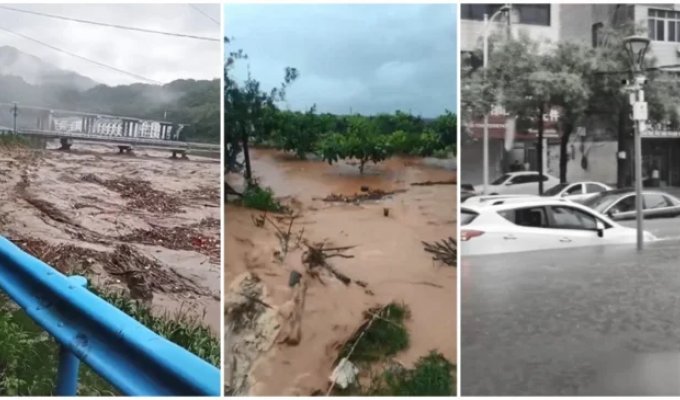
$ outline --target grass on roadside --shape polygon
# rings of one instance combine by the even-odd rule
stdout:
[[[25,136],[19,135],[9,132],[0,132],[0,147],[10,148],[17,147],[25,147],[29,145],[29,140]]]
[[[244,192],[241,201],[243,206],[263,211],[278,212],[282,212],[286,211],[286,207],[281,204],[275,197],[273,190],[268,187],[262,187],[256,182],[251,182]]]
[[[0,396],[46,396],[54,393],[58,361],[58,345],[53,338],[39,327],[20,309],[13,305],[7,297],[0,296]],[[194,317],[189,316],[185,313],[155,316],[148,307],[128,298],[122,293],[93,288],[91,290],[156,333],[183,347],[216,366],[220,366],[220,341]],[[81,363],[78,390],[79,395],[94,396],[103,395],[108,396],[120,394],[86,365]]]

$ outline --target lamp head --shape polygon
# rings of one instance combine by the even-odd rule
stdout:
[[[644,61],[644,58],[647,51],[650,43],[650,39],[642,36],[633,35],[628,37],[624,38],[623,43],[629,58],[629,62],[634,71],[638,72],[642,70]]]

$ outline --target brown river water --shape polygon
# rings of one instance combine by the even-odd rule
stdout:
[[[363,312],[372,307],[393,301],[406,303],[411,315],[407,323],[411,345],[395,358],[407,367],[432,350],[437,350],[452,362],[456,363],[456,269],[435,263],[423,249],[421,241],[434,241],[456,236],[456,185],[410,186],[412,182],[455,180],[455,171],[427,165],[419,158],[393,158],[377,165],[369,164],[363,176],[359,174],[357,166],[344,163],[332,166],[319,161],[300,161],[278,151],[257,149],[251,155],[254,174],[262,185],[271,187],[278,196],[291,203],[301,213],[292,230],[297,233],[304,226],[304,238],[314,242],[326,241],[337,246],[356,245],[348,252],[353,258],[332,258],[329,263],[354,280],[367,282],[366,289],[354,284],[346,286],[331,276],[324,276],[322,282],[310,279],[302,319],[301,340],[298,345],[267,343],[253,358],[244,392],[253,395],[307,395],[320,391],[325,394],[340,346],[349,339],[363,320]],[[266,288],[266,301],[276,308],[284,307],[291,296],[288,280],[290,271],[304,272],[300,249],[290,251],[281,263],[273,255],[280,247],[273,227],[257,228],[251,218],[263,213],[228,204],[225,210],[225,289],[246,272],[256,273]],[[324,202],[319,199],[332,193],[349,195],[360,192],[361,186],[389,191],[406,190],[380,200],[357,204]],[[228,176],[226,180],[236,188],[241,183],[237,176]],[[224,362],[230,363],[230,343],[228,337]],[[383,215],[383,208],[389,208],[389,217]]]
[[[77,142],[70,152],[56,150],[59,144],[50,142],[43,148],[0,148],[0,234],[18,244],[25,243],[32,249],[47,249],[44,256],[36,255],[67,275],[80,274],[88,278],[91,285],[107,289],[128,291],[133,298],[145,299],[157,314],[186,314],[198,319],[216,333],[220,331],[220,279],[219,246],[220,232],[219,159],[190,155],[188,160],[169,160],[170,152],[140,148],[130,155],[120,155],[116,146]],[[191,234],[169,245],[157,239],[142,241],[131,237],[137,232],[152,233],[160,229],[187,229]],[[142,261],[142,265],[122,263],[119,271],[111,271],[112,265],[103,262],[106,256],[118,254],[120,245],[128,246]],[[158,193],[142,207],[133,205],[132,199],[120,193],[136,184],[144,185],[141,194]],[[185,247],[194,237],[199,236],[217,244],[215,255]],[[157,209],[161,198],[178,204],[175,210]],[[105,182],[121,180],[118,190]],[[135,281],[125,278],[132,275],[139,276]],[[199,225],[201,221],[211,223]]]

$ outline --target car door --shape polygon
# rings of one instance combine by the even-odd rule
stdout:
[[[636,203],[635,205],[636,198],[636,194],[628,194],[630,195],[625,195],[611,205],[604,213],[614,220],[619,221],[635,219],[636,217]]]
[[[643,202],[644,216],[646,218],[667,218],[675,216],[675,208],[669,199],[661,193],[644,193],[643,196],[644,204]]]
[[[603,242],[598,235],[598,229],[597,218],[591,214],[572,206],[566,205],[554,206],[548,207],[549,227],[549,234],[555,238],[555,248],[590,246]]]
[[[547,211],[545,207],[541,206],[533,206],[531,207],[521,207],[499,211],[498,214],[511,223],[505,225],[499,233],[498,245],[510,252],[540,250],[554,248],[554,239],[549,238],[545,233],[548,223]]]

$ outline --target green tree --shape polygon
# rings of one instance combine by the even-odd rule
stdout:
[[[374,163],[380,162],[390,157],[393,153],[387,136],[379,133],[377,126],[374,121],[358,116],[354,116],[349,118],[349,127],[347,133],[331,133],[325,136],[321,141],[319,145],[319,151],[323,159],[331,165],[341,159],[355,159],[359,161],[359,172],[363,174],[366,163],[370,161]]]

